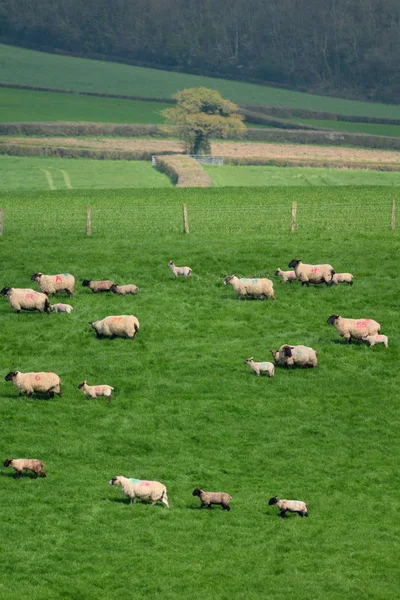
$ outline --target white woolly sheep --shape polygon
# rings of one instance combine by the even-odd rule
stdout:
[[[70,305],[69,304],[57,303],[58,304],[51,305],[51,310],[54,312],[61,313],[63,312],[71,314],[73,310],[73,307]]]
[[[32,274],[31,281],[37,281],[41,292],[48,295],[55,294],[60,291],[63,291],[72,297],[75,287],[75,280],[74,276],[68,273],[49,275],[45,275],[40,272]]]
[[[6,297],[11,307],[19,313],[22,310],[32,311],[37,310],[41,312],[50,312],[50,304],[47,295],[29,288],[13,288],[5,287],[0,292],[0,294]]]
[[[176,266],[173,261],[169,261],[168,266],[171,270],[175,277],[181,276],[186,277],[191,277],[192,272],[191,268],[187,266],[181,267]]]
[[[309,517],[308,508],[306,503],[302,501],[294,500],[280,499],[277,495],[269,500],[269,505],[277,505],[280,511],[279,517],[286,518],[286,512],[296,513],[301,517]]]
[[[353,285],[353,281],[354,277],[351,273],[335,273],[332,278],[332,284],[335,284],[346,283],[349,285]]]
[[[229,494],[222,492],[206,492],[199,488],[197,488],[193,491],[192,496],[196,496],[200,498],[201,502],[200,508],[206,507],[211,508],[212,505],[221,505],[223,510],[230,511],[230,502],[232,498]]]
[[[106,396],[108,401],[111,402],[112,400],[112,392],[114,389],[114,387],[105,384],[99,385],[95,385],[89,386],[85,380],[78,385],[78,389],[82,389],[85,394],[87,398],[96,398],[102,396]]]
[[[331,265],[327,264],[317,264],[319,265],[304,264],[300,259],[293,259],[288,266],[290,268],[294,268],[297,279],[304,285],[309,286],[310,283],[325,283],[330,286],[335,271]]]
[[[32,472],[34,473],[34,477],[35,479],[39,477],[39,475],[42,477],[48,477],[44,469],[44,464],[42,461],[35,459],[13,459],[7,458],[4,463],[4,467],[12,467],[15,471],[15,477],[19,479],[22,475],[23,471]]]
[[[269,362],[254,362],[253,357],[249,357],[244,363],[249,365],[256,376],[260,376],[263,373],[268,373],[269,377],[274,377],[275,372],[275,368],[273,363]]]
[[[130,479],[123,476],[116,476],[108,482],[111,485],[120,485],[125,495],[130,498],[130,503],[136,503],[137,498],[146,501],[151,501],[152,505],[155,505],[157,501],[161,501],[168,509],[169,507],[166,486],[159,482],[135,479],[134,478]]]
[[[17,371],[11,371],[5,377],[5,381],[11,381],[19,389],[19,395],[26,394],[31,397],[34,393],[41,394],[47,394],[53,398],[55,393],[60,397],[62,397],[61,386],[61,380],[59,376],[52,372],[32,372],[24,373]]]
[[[109,316],[101,320],[94,321],[89,323],[95,331],[97,337],[127,337],[133,339],[139,330],[139,321],[134,315],[120,315],[118,316]]]
[[[136,295],[139,289],[136,285],[132,284],[128,284],[120,285],[114,284],[110,286],[110,291],[116,294],[120,295],[124,295],[129,294]]]
[[[388,338],[386,335],[380,334],[381,335],[377,334],[378,335],[366,335],[362,337],[362,340],[368,342],[370,347],[372,347],[377,344],[383,344],[387,349],[388,345]]]
[[[274,357],[275,365],[280,365],[287,368],[294,367],[318,367],[318,362],[317,353],[313,348],[302,345],[291,346],[293,345],[283,344],[278,351],[270,351]]]
[[[357,339],[361,339],[366,335],[375,335],[380,333],[381,325],[373,319],[360,319],[344,318],[338,315],[330,315],[326,322],[329,324],[335,326],[340,336],[345,338],[350,344],[352,338]]]
[[[266,278],[243,278],[239,279],[234,274],[225,278],[224,285],[232,285],[232,286],[238,297],[252,297],[262,299],[266,299],[271,298],[276,301],[273,286],[273,282]]]
[[[97,281],[87,280],[83,280],[82,285],[84,287],[89,287],[92,291],[94,293],[103,292],[107,292],[111,291],[111,286],[116,284],[114,282],[110,280],[101,280]]]
[[[282,280],[284,284],[288,281],[290,282],[297,279],[295,271],[282,271],[278,266],[278,269],[276,270],[274,275],[280,277]]]

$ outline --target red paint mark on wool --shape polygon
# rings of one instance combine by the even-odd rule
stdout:
[[[55,278],[56,283],[58,283],[62,281],[62,278],[58,275],[56,275]]]
[[[368,326],[369,319],[364,319],[356,322],[356,327],[360,329]]]
[[[34,298],[34,294],[33,293],[29,293],[25,295],[25,297],[28,301],[29,300]]]
[[[36,375],[35,378],[35,380],[39,381],[41,379],[40,375]]]
[[[315,274],[320,270],[316,267],[313,267],[311,270],[312,273]]]

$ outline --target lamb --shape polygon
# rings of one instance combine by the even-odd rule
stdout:
[[[386,335],[380,334],[382,335],[366,335],[362,337],[362,340],[368,342],[370,347],[372,347],[376,344],[383,344],[387,349],[388,345],[388,338]]]
[[[27,394],[30,398],[34,393],[43,394],[48,394],[53,398],[55,393],[60,397],[62,397],[61,384],[61,379],[57,374],[50,372],[32,372],[24,373],[17,371],[11,371],[5,377],[5,381],[11,381],[19,389],[19,395]]]
[[[121,315],[119,316],[109,316],[101,320],[94,321],[89,323],[95,331],[97,337],[126,337],[134,339],[139,329],[139,321],[134,315]]]
[[[44,469],[44,464],[42,461],[35,459],[13,459],[7,458],[4,462],[4,467],[12,467],[15,471],[15,477],[19,479],[22,475],[23,471],[34,472],[34,479],[38,479],[39,475],[42,477],[48,477]]]
[[[269,500],[269,505],[277,505],[281,512],[279,514],[282,518],[286,518],[286,512],[296,513],[301,517],[309,517],[308,508],[306,503],[302,501],[294,500],[280,499],[277,495]]]
[[[280,365],[287,368],[294,367],[318,367],[318,362],[317,353],[313,348],[302,345],[291,346],[293,345],[283,344],[278,351],[270,351],[274,357],[275,365]]]
[[[113,281],[109,280],[91,281],[93,280],[83,280],[82,285],[84,287],[89,287],[92,291],[94,293],[111,291],[111,286],[116,284]]]
[[[96,398],[102,396],[106,396],[109,403],[112,401],[112,392],[114,389],[114,387],[105,384],[101,385],[95,385],[91,386],[87,385],[86,379],[78,385],[78,389],[82,389],[85,394],[87,398]]]
[[[166,486],[159,482],[135,479],[130,479],[123,476],[116,476],[111,480],[109,481],[109,485],[120,485],[125,495],[130,498],[130,503],[136,503],[137,498],[142,500],[151,501],[152,505],[155,505],[157,501],[161,501],[168,509],[169,507]]]
[[[256,376],[260,376],[262,372],[263,373],[268,373],[270,378],[274,377],[275,372],[275,368],[273,363],[269,362],[254,362],[253,357],[249,357],[244,363],[249,365]]]
[[[29,288],[14,288],[4,287],[0,292],[0,294],[6,297],[11,307],[19,313],[22,310],[26,310],[30,311],[37,310],[40,312],[50,312],[50,304],[47,295]]]
[[[271,298],[276,301],[273,288],[273,282],[266,278],[243,278],[239,279],[234,274],[225,278],[224,285],[232,285],[238,297],[252,297],[262,299],[266,299]]]
[[[191,268],[187,266],[181,267],[176,266],[172,260],[170,261],[169,261],[168,265],[175,277],[182,276],[187,278],[191,277],[192,272]]]
[[[64,312],[69,314],[72,313],[73,309],[74,308],[70,305],[68,304],[59,303],[55,304],[50,306],[50,307],[53,312],[61,313]]]
[[[276,276],[281,277],[281,278],[284,284],[288,281],[290,282],[297,279],[295,271],[283,271],[278,267],[274,274]]]
[[[333,314],[327,319],[327,323],[335,326],[340,336],[345,338],[350,344],[352,338],[357,339],[361,339],[367,335],[373,336],[380,333],[381,325],[373,319],[360,319],[344,318],[338,315]]]
[[[230,511],[230,502],[232,498],[229,494],[222,492],[206,492],[199,488],[197,488],[193,491],[192,496],[197,496],[201,499],[201,504],[200,508],[206,507],[211,508],[211,505],[221,505],[223,510]]]
[[[48,295],[55,294],[59,291],[63,291],[72,297],[75,287],[75,280],[74,276],[68,273],[49,275],[45,275],[39,271],[31,276],[31,281],[37,281],[41,292]]]
[[[110,291],[116,294],[121,295],[131,294],[136,295],[139,289],[136,285],[132,284],[128,284],[122,285],[113,284],[110,288]]]
[[[304,285],[309,286],[310,283],[326,283],[327,285],[331,285],[333,275],[335,274],[335,271],[331,265],[327,264],[317,264],[319,265],[304,264],[300,259],[293,259],[288,266],[290,268],[294,268],[297,279]]]
[[[346,283],[351,286],[353,283],[354,276],[350,273],[335,273],[332,278],[332,284]]]

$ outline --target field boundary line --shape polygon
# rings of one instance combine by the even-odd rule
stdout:
[[[47,182],[49,186],[50,190],[55,190],[56,188],[51,174],[50,171],[46,170],[47,169],[40,168],[40,170],[44,172],[46,177]]]

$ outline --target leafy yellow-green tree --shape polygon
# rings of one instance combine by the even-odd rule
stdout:
[[[242,137],[246,131],[246,127],[243,122],[244,117],[239,112],[238,106],[228,100],[223,99],[218,91],[201,87],[182,90],[174,96],[177,102],[176,107],[163,110],[164,116],[178,127],[179,136],[184,142],[186,152],[190,154],[209,154],[211,150],[210,141],[212,137],[220,137],[224,138],[230,136]]]

